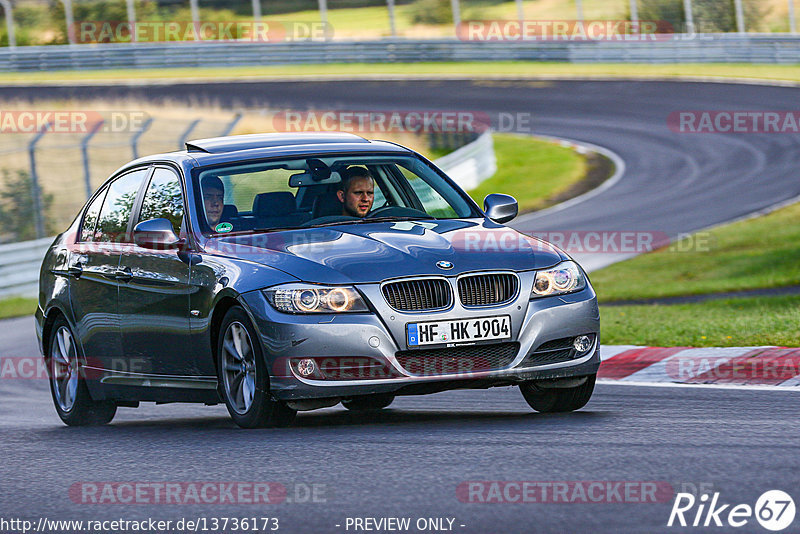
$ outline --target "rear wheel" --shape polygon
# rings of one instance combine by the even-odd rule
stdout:
[[[56,410],[62,421],[69,426],[103,425],[111,421],[116,413],[116,405],[110,401],[93,401],[90,395],[83,376],[80,348],[77,343],[68,323],[63,317],[59,317],[53,325],[48,345],[49,351],[47,360],[50,378],[50,388]]]
[[[218,375],[221,392],[232,419],[242,428],[281,427],[291,425],[296,415],[296,411],[291,409],[283,402],[273,399],[270,392],[268,371],[258,339],[247,315],[241,307],[234,307],[227,312],[222,322],[219,334],[217,351]]]
[[[545,413],[564,412],[576,411],[586,405],[591,398],[596,380],[596,374],[588,376],[585,382],[579,386],[568,388],[556,388],[543,390],[535,388],[531,383],[524,383],[519,386],[524,397],[530,407],[539,412]]]
[[[366,395],[343,400],[342,405],[349,410],[358,411],[379,410],[388,407],[396,397],[392,394],[374,394],[372,395]]]

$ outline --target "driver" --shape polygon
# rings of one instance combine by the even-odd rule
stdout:
[[[361,166],[352,166],[342,172],[342,177],[337,194],[339,201],[342,202],[342,215],[362,218],[366,216],[371,209],[374,201],[374,181],[368,169]]]
[[[220,222],[224,207],[224,185],[222,181],[218,176],[212,175],[207,175],[201,179],[201,188],[206,217],[209,226],[213,229]]]

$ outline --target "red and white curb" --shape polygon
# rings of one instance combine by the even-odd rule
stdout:
[[[666,385],[685,384],[736,387],[772,388],[776,387],[800,390],[800,348],[790,348],[769,346],[761,347],[727,347],[715,348],[612,346],[602,345],[600,351],[602,362],[597,378],[602,382],[623,384]]]

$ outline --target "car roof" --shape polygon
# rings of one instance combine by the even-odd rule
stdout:
[[[289,156],[301,156],[305,154],[359,153],[382,152],[409,154],[414,153],[410,149],[391,142],[376,140],[368,140],[355,134],[336,132],[312,133],[250,134],[193,140],[186,142],[186,150],[143,157],[129,163],[116,172],[132,166],[159,161],[171,161],[177,163],[192,159],[197,165],[202,166],[272,157]]]
[[[274,133],[241,135],[209,138],[190,141],[185,144],[188,152],[201,152],[217,154],[260,148],[270,148],[303,145],[310,145],[336,143],[370,143],[364,138],[350,133],[334,132],[312,133]]]

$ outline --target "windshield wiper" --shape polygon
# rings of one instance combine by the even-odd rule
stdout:
[[[341,225],[354,224],[365,224],[379,222],[391,222],[435,219],[435,217],[429,215],[427,216],[399,216],[385,217],[365,218],[361,219],[355,218],[351,220],[343,220],[309,225],[267,228],[256,228],[248,231],[251,232],[264,232],[264,233],[289,230],[300,230],[310,228],[317,228]]]
[[[395,222],[402,221],[425,220],[430,220],[436,218],[432,216],[429,215],[425,216],[395,216],[379,217],[369,218],[369,217],[354,221],[351,223],[358,224],[362,224],[376,222]]]
[[[250,231],[252,232],[267,233],[279,231],[293,230],[297,230],[307,228],[303,226],[287,226],[285,227],[280,227],[260,228],[256,228]]]
[[[329,222],[304,226],[301,228],[315,228],[343,225],[356,224],[364,224],[386,222],[394,222],[420,220],[430,220],[436,218],[432,216],[395,216],[393,217],[384,217],[366,218],[360,219],[356,218],[349,220]]]
[[[345,224],[349,224],[357,222],[357,218],[352,220],[336,221],[302,226],[301,228],[319,228],[324,227],[335,226]]]

